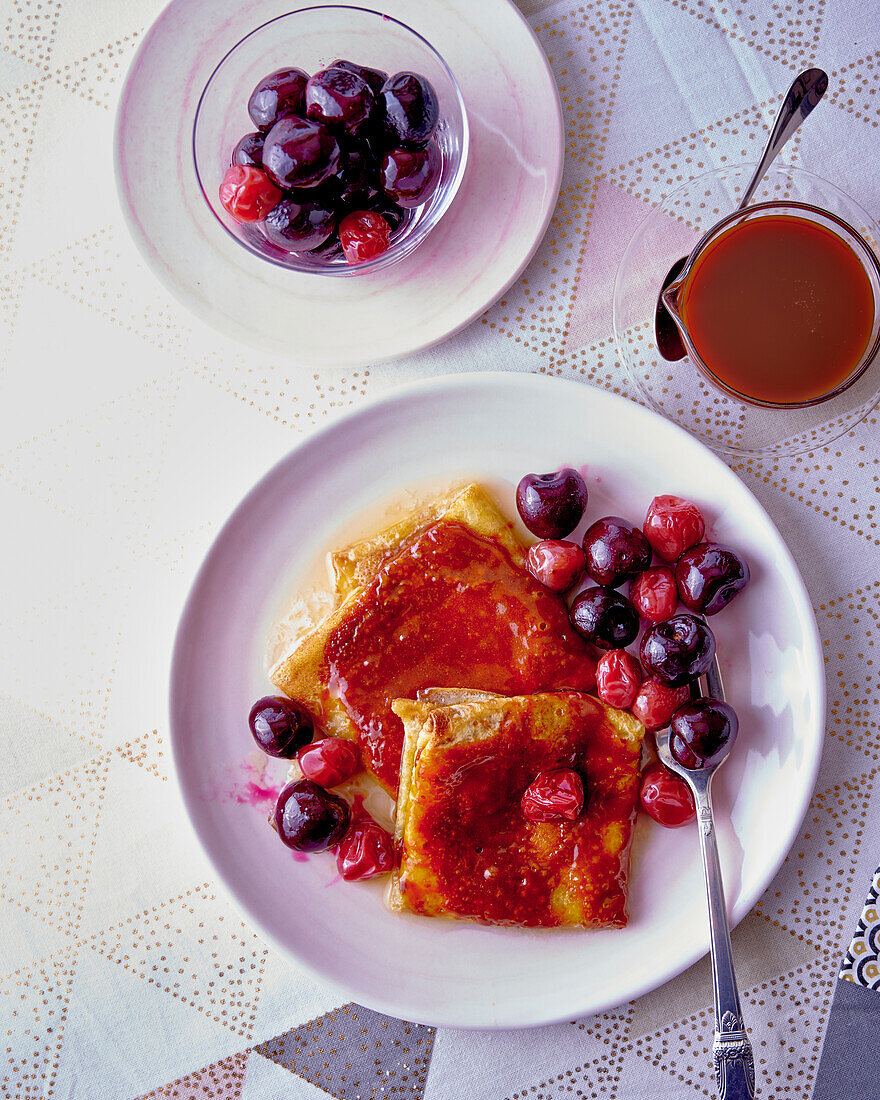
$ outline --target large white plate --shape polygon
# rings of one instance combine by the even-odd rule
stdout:
[[[752,585],[714,620],[725,683],[740,719],[740,738],[715,782],[718,833],[732,920],[741,920],[766,888],[793,842],[811,794],[819,764],[824,716],[824,678],[816,625],[804,586],[784,542],[759,504],[722,462],[682,430],[627,400],[581,384],[532,375],[478,374],[418,384],[358,410],[305,440],[253,489],[226,524],[197,576],[179,628],[172,669],[171,726],[175,761],[188,809],[205,850],[251,922],[299,963],[368,1007],[418,1022],[457,1027],[531,1026],[603,1010],[656,987],[708,951],[704,888],[694,827],[669,832],[640,817],[633,853],[629,926],[620,931],[522,931],[391,914],[376,883],[335,883],[335,861],[324,855],[297,864],[266,824],[264,816],[222,794],[252,745],[245,720],[252,701],[268,690],[262,661],[268,628],[320,552],[334,544],[334,534],[379,497],[422,482],[482,475],[510,486],[503,504],[512,513],[514,485],[525,472],[586,465],[591,496],[586,519],[612,513],[640,519],[654,494],[674,491],[700,503],[716,538],[736,545],[751,563]]]
[[[251,29],[300,5],[287,0],[173,0],[146,35],[128,73],[118,110],[115,143],[117,181],[123,214],[146,261],[171,292],[206,322],[236,338],[284,354],[287,359],[309,366],[356,365],[401,356],[430,346],[466,325],[496,299],[522,271],[544,234],[557,199],[563,160],[562,114],[556,86],[546,58],[525,19],[508,0],[385,0],[377,7],[421,33],[446,60],[461,86],[470,125],[470,155],[464,180],[450,209],[413,255],[383,271],[343,280],[287,271],[250,254],[223,231],[202,197],[193,168],[192,127],[198,98],[218,61]]]

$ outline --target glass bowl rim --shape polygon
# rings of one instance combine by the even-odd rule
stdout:
[[[848,235],[854,243],[849,245],[856,254],[863,253],[867,260],[859,258],[863,267],[872,269],[880,285],[880,261],[862,234],[843,218],[826,209],[813,204],[789,199],[775,199],[756,203],[734,211],[712,225],[693,247],[680,274],[659,296],[675,321],[689,354],[695,365],[711,383],[736,400],[757,407],[782,410],[806,408],[822,404],[841,394],[858,380],[872,363],[880,350],[880,327],[849,375],[833,389],[818,397],[796,402],[772,402],[749,396],[726,384],[715,374],[698,353],[680,319],[680,312],[670,304],[670,299],[685,283],[698,257],[712,240],[724,233],[733,225],[770,212],[793,209],[813,213],[831,221],[844,232],[837,235],[844,241]],[[880,299],[872,289],[875,327],[880,316]],[[861,210],[861,206],[839,189],[834,189]],[[868,223],[874,220],[865,212]]]
[[[213,68],[200,93],[193,118],[191,142],[192,160],[198,186],[203,198],[215,220],[229,237],[254,257],[296,275],[317,275],[325,277],[351,277],[382,269],[411,254],[447,212],[461,185],[468,159],[470,140],[468,114],[461,88],[454,74],[441,54],[426,38],[403,21],[371,8],[346,4],[314,4],[281,13],[253,28],[228,49]],[[418,236],[419,224],[415,228],[412,235],[401,238],[396,244],[410,246],[395,252],[395,244],[373,259],[356,264],[296,266],[260,252],[238,236],[225,224],[216,211],[203,182],[196,150],[196,140],[203,102],[213,81],[231,55],[250,38],[275,23],[295,15],[314,11],[358,12],[392,23],[419,41],[436,59],[446,74],[455,93],[461,115],[462,129],[461,148],[455,172],[436,218]]]

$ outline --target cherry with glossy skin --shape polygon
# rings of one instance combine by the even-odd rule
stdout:
[[[647,767],[643,773],[640,791],[641,806],[647,814],[660,824],[668,828],[676,828],[686,825],[696,818],[696,809],[692,793],[684,780],[658,762],[654,762]]]
[[[348,831],[337,847],[336,859],[338,873],[345,881],[362,881],[393,871],[395,861],[393,838],[372,819],[362,819],[352,823]]]
[[[585,561],[583,550],[575,543],[567,540],[541,540],[530,547],[527,556],[527,568],[530,574],[547,589],[558,594],[566,593],[583,578]]]
[[[382,216],[373,211],[356,211],[343,218],[339,227],[339,238],[348,264],[360,263],[374,258],[384,253],[390,245],[391,228]]]
[[[279,247],[291,252],[305,252],[313,250],[323,244],[334,234],[336,227],[336,215],[331,209],[320,203],[302,203],[283,198],[267,216],[264,223],[264,231],[268,239]]]
[[[570,609],[570,620],[577,631],[589,642],[601,649],[612,649],[623,648],[635,641],[639,628],[638,615],[629,600],[613,589],[602,587],[592,587],[584,590],[577,596]]]
[[[635,702],[642,680],[642,671],[638,660],[624,649],[614,649],[603,653],[598,662],[596,673],[596,688],[599,699],[606,705],[621,709],[629,709]]]
[[[385,193],[401,207],[407,209],[415,208],[424,204],[434,192],[440,179],[441,157],[436,145],[432,142],[422,148],[409,150],[400,148],[389,150],[382,159],[380,166],[380,180]]]
[[[379,98],[384,110],[385,130],[396,145],[421,145],[427,142],[435,131],[439,117],[439,107],[436,94],[431,84],[422,76],[409,72],[399,72],[390,77],[383,86]]]
[[[555,769],[541,772],[525,791],[521,801],[521,806],[525,817],[531,822],[555,822],[576,820],[583,810],[584,800],[584,789],[582,777],[572,769]]]
[[[690,769],[708,768],[724,759],[735,741],[738,730],[738,719],[732,707],[725,702],[708,697],[704,697],[684,704],[675,712],[670,723],[669,748],[674,758],[684,767]]]
[[[529,531],[541,539],[563,539],[572,532],[582,518],[588,499],[587,487],[581,475],[571,467],[563,467],[557,471],[544,474],[527,474],[519,482],[516,493],[517,510],[523,522]]]
[[[654,732],[667,726],[676,710],[690,699],[689,687],[670,688],[653,679],[647,679],[642,682],[635,700],[630,708],[632,712],[644,725],[648,732]]]
[[[254,703],[250,711],[248,722],[251,733],[258,746],[270,757],[291,759],[301,747],[311,741],[314,731],[314,724],[311,715],[301,704],[282,696],[262,697]]]
[[[235,146],[231,158],[231,165],[251,166],[262,169],[262,152],[264,141],[264,134],[257,132],[244,135]]]
[[[696,505],[681,497],[673,495],[661,495],[655,497],[649,506],[643,531],[655,554],[667,561],[676,562],[683,552],[703,540],[705,532],[704,518]]]
[[[280,793],[274,809],[272,821],[280,839],[289,847],[300,852],[320,852],[332,847],[342,839],[350,825],[350,808],[344,800],[307,779],[303,779],[287,784]]]
[[[375,99],[373,90],[364,78],[351,70],[341,67],[330,67],[316,73],[309,78],[304,95],[306,117],[328,125],[340,125],[352,134],[369,118]]]
[[[334,174],[338,169],[342,153],[339,142],[330,129],[314,121],[293,116],[279,119],[267,134],[263,148],[263,166],[270,178],[283,190],[316,186]]]
[[[304,776],[313,782],[323,787],[333,787],[352,777],[361,768],[357,745],[348,739],[330,737],[316,740],[300,749],[297,759]]]
[[[682,613],[662,622],[652,625],[643,636],[640,647],[640,656],[643,667],[648,675],[670,687],[679,687],[690,683],[707,670],[712,662],[716,648],[714,635],[708,625],[693,615]]]
[[[281,199],[281,192],[263,170],[252,167],[236,165],[226,170],[219,189],[219,196],[221,203],[230,215],[241,223],[250,223],[262,221]]]
[[[653,567],[638,575],[631,583],[629,591],[629,598],[642,618],[653,623],[661,622],[671,617],[676,611],[678,604],[678,592],[673,570],[666,566]]]
[[[280,118],[297,114],[303,106],[305,88],[309,78],[307,73],[297,68],[287,68],[278,70],[264,77],[252,91],[248,104],[248,112],[253,123],[259,130],[268,131]]]
[[[328,68],[339,68],[354,73],[366,82],[377,96],[388,79],[388,74],[384,71],[357,64],[344,59],[335,59]]]
[[[583,539],[583,546],[586,556],[586,571],[591,578],[601,585],[615,587],[648,568],[652,559],[652,551],[647,540],[639,529],[618,516],[609,516],[595,521],[587,530]]]
[[[749,582],[750,576],[749,567],[741,555],[732,548],[712,542],[703,542],[685,551],[680,558],[675,569],[676,582],[682,603],[691,610],[707,615],[713,615],[724,609]]]
[[[342,143],[342,157],[336,172],[321,185],[322,198],[326,194],[326,201],[331,202],[343,215],[353,209],[362,209],[365,202],[379,194],[374,153],[366,141],[350,138]],[[358,204],[351,206],[357,198]]]

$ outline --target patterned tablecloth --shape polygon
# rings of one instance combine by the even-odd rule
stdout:
[[[112,179],[111,140],[115,103],[127,64],[162,0],[0,0],[0,512],[2,516],[1,717],[3,733],[0,888],[0,1091],[4,1096],[99,1100],[169,1097],[280,1100],[324,1097],[527,1098],[712,1096],[708,1051],[712,1029],[710,973],[705,960],[660,989],[609,1013],[531,1032],[466,1033],[401,1023],[348,1003],[300,974],[244,924],[222,896],[170,782],[165,703],[170,640],[185,591],[219,524],[254,480],[328,413],[409,380],[471,368],[542,372],[628,393],[611,337],[610,290],[623,244],[654,201],[690,175],[723,164],[755,161],[780,95],[796,71],[814,62],[831,74],[831,94],[793,143],[787,159],[833,179],[880,217],[880,28],[873,5],[844,0],[521,0],[560,81],[568,144],[563,190],[547,237],[523,277],[472,326],[434,350],[389,365],[317,372],[232,344],[190,318],[143,267],[121,222]],[[810,1095],[838,968],[859,920],[880,852],[880,579],[880,418],[875,415],[838,443],[800,458],[733,463],[735,471],[764,504],[788,541],[811,593],[824,645],[829,701],[824,761],[807,820],[782,870],[732,939],[764,1097]]]

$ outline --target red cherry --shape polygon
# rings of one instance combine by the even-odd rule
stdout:
[[[327,737],[313,742],[300,749],[297,759],[305,777],[324,788],[336,786],[352,776],[359,770],[360,764],[357,747],[353,742],[342,738]]]
[[[262,221],[281,199],[282,193],[262,170],[251,166],[235,165],[226,170],[219,191],[220,201],[229,214],[239,222],[246,223]]]
[[[522,798],[521,805],[526,819],[535,822],[556,822],[566,820],[575,820],[582,812],[584,801],[584,792],[583,781],[578,773],[569,769],[557,769],[541,772],[527,789]]]
[[[599,660],[596,673],[597,693],[601,701],[610,706],[623,709],[631,708],[636,698],[642,681],[641,666],[635,657],[623,649],[614,649],[604,653]]]
[[[690,699],[689,687],[670,688],[651,678],[642,682],[637,695],[631,707],[632,713],[644,724],[647,731],[652,732],[667,726],[676,710]]]
[[[393,838],[372,819],[354,821],[337,848],[337,869],[342,878],[347,881],[362,880],[374,877],[391,871],[395,865]]]
[[[653,499],[647,513],[643,531],[655,553],[660,557],[671,562],[676,561],[684,551],[702,541],[705,533],[705,523],[699,508],[691,502],[675,495],[660,495]]]
[[[677,828],[687,824],[696,818],[696,810],[693,797],[685,781],[676,775],[659,762],[654,762],[647,767],[643,773],[640,795],[641,804],[646,813],[660,824],[669,828]]]
[[[662,622],[674,615],[678,605],[678,592],[674,572],[670,567],[658,566],[647,570],[634,579],[630,586],[629,597],[641,617],[653,623]]]
[[[570,590],[583,576],[585,568],[585,554],[581,547],[571,541],[547,539],[537,542],[530,547],[527,557],[527,567],[532,576],[552,592],[561,594]]]
[[[390,245],[391,229],[387,221],[379,214],[373,211],[357,211],[347,215],[341,222],[339,228],[339,238],[348,264],[355,264],[375,258],[385,252]]]

